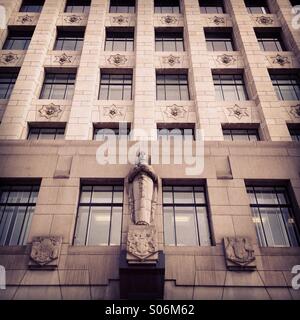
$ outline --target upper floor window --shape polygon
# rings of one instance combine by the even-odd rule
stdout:
[[[110,0],[110,7],[109,12],[112,13],[134,13],[135,11],[135,0]]]
[[[280,33],[280,32],[257,31],[256,31],[256,36],[261,49],[264,51],[285,51],[286,49]]]
[[[183,51],[185,50],[184,45],[183,30],[177,31],[178,32],[172,31],[161,31],[160,29],[156,29],[158,30],[155,30],[155,47],[156,51]]]
[[[157,127],[157,135],[158,139],[161,138],[165,138],[169,140],[170,138],[175,137],[180,137],[183,139],[187,139],[194,140],[195,138],[195,130],[194,125],[186,124],[182,124],[177,126],[166,124],[158,124]]]
[[[157,13],[163,14],[166,13],[180,13],[180,4],[179,0],[154,0],[154,12]]]
[[[57,33],[56,41],[54,46],[54,50],[65,50],[78,51],[82,50],[84,38],[84,30],[78,30],[68,31],[59,29],[58,28]]]
[[[157,73],[156,78],[156,94],[157,100],[188,100],[190,99],[188,83],[188,78],[187,74],[171,74]]]
[[[23,0],[22,3],[20,10],[20,12],[41,12],[43,7],[44,3],[45,0]]]
[[[107,30],[106,28],[106,33],[105,50],[108,51],[133,51],[134,49],[134,30],[133,28],[129,28],[113,29],[108,28]]]
[[[259,141],[260,139],[258,129],[246,129],[238,128],[240,129],[234,128],[223,128],[223,132],[224,140],[229,141]]]
[[[26,244],[29,231],[37,200],[39,189],[39,185],[31,185],[1,185],[0,188],[0,245],[3,246],[25,245]]]
[[[168,184],[163,186],[163,212],[164,234],[164,241],[165,245],[186,246],[207,246],[211,245],[211,240],[209,223],[208,218],[207,202],[205,190],[204,186],[198,185],[170,185]]]
[[[247,191],[250,198],[250,204],[253,218],[259,243],[262,247],[282,247],[299,246],[299,233],[294,216],[292,204],[286,188],[279,186],[266,187],[262,186],[247,186]]]
[[[199,0],[200,10],[201,13],[208,14],[213,14],[217,13],[220,14],[225,13],[224,4],[223,5],[223,0]]]
[[[90,10],[91,0],[67,0],[65,10],[65,12],[80,13],[89,13]]]
[[[300,0],[290,0],[291,5],[293,6],[300,5]]]
[[[300,126],[298,125],[292,125],[292,124],[288,126],[289,131],[292,139],[294,141],[300,141]]]
[[[127,74],[119,73],[121,74],[109,73],[101,73],[100,87],[99,92],[99,100],[132,100],[132,74],[126,73]]]
[[[300,79],[298,75],[296,74],[291,73],[287,74],[279,74],[271,73],[270,76],[275,90],[278,98],[280,100],[300,100]]]
[[[18,72],[14,72],[3,70],[3,72],[0,68],[0,99],[9,99],[13,89],[18,76]]]
[[[245,84],[244,81],[243,75],[239,74],[213,74],[214,85],[215,87],[217,100],[231,101],[240,100],[248,100],[248,97]]]
[[[111,122],[109,125],[105,125],[104,123],[101,127],[101,125],[95,125],[94,128],[94,135],[93,139],[102,141],[105,140],[105,137],[112,136],[118,137],[123,136],[127,136],[127,138],[130,134],[130,124],[126,123],[121,123],[113,125]]]
[[[8,35],[5,41],[3,46],[3,50],[27,50],[29,46],[33,34],[33,30],[17,30],[11,29],[8,31]]]
[[[54,126],[48,127],[37,127],[33,126],[29,128],[28,139],[29,140],[59,140],[64,139],[65,129],[65,128],[60,126],[58,127],[52,127]]]
[[[245,0],[245,4],[247,8],[247,11],[251,14],[269,14],[270,12],[267,2],[268,1],[262,0]]]
[[[105,246],[120,245],[121,239],[122,214],[123,202],[123,186],[120,184],[114,184],[112,185],[83,185],[81,188],[74,240],[74,245],[84,245],[89,246],[96,245]]]
[[[69,100],[73,98],[74,89],[76,76],[76,72],[60,73],[46,72],[42,89],[40,96],[40,99],[64,99]]]
[[[205,35],[207,47],[209,51],[235,51],[233,38],[231,32],[215,32],[205,31]]]

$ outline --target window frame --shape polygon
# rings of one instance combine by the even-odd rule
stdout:
[[[210,0],[209,1],[203,0],[199,0],[200,13],[203,14],[222,14],[226,13],[226,12],[223,0],[217,0],[213,1],[216,3],[212,3],[214,2]],[[214,7],[214,11],[213,9]]]
[[[222,31],[224,32],[217,31],[217,32],[205,30],[205,37],[207,48],[207,50],[213,52],[224,51],[229,52],[236,51],[236,48],[232,31]],[[215,49],[214,46],[218,43],[223,43],[224,47],[224,49],[220,50]],[[211,51],[210,47],[211,48],[213,49]]]
[[[76,29],[71,31],[58,28],[57,31],[56,37],[53,49],[55,51],[81,51],[83,47],[85,32],[85,31],[81,29],[77,30]],[[66,42],[67,43],[69,44],[73,42],[73,49],[68,49],[64,47]],[[80,34],[81,35],[76,37],[76,33]]]
[[[284,42],[282,37],[281,32],[277,31],[271,32],[267,31],[255,31],[256,37],[259,45],[262,51],[268,52],[272,51],[279,52],[283,51],[287,51],[286,46]],[[277,49],[275,50],[270,50],[265,46],[270,43],[272,43],[272,45]]]
[[[113,184],[111,183],[107,184],[103,183],[87,183],[81,184],[80,189],[78,202],[77,209],[76,219],[72,244],[75,246],[89,246],[88,241],[89,243],[89,237],[91,226],[91,222],[92,208],[97,207],[110,207],[110,217],[108,235],[108,239],[107,244],[103,244],[99,245],[91,244],[91,246],[107,247],[120,246],[122,239],[123,213],[124,215],[124,184],[120,182],[117,182]],[[79,213],[79,209],[83,207],[87,207],[88,211],[87,224],[84,239],[85,237],[84,244],[76,244],[76,237],[78,225]],[[111,244],[112,227],[113,207],[122,208],[121,213],[120,236],[120,244]],[[104,203],[98,202],[92,202],[94,188],[98,187],[105,187],[109,188],[112,187],[112,192],[111,190],[112,195],[111,202]],[[91,188],[89,202],[81,202],[81,198],[82,194],[84,188]],[[114,192],[122,192],[122,202],[114,203],[113,198],[114,200]],[[119,188],[123,190],[114,190]],[[110,192],[109,190],[105,192]]]
[[[34,31],[35,30],[21,30],[9,29],[8,32],[8,34],[3,45],[2,50],[27,50],[30,44]],[[24,41],[22,49],[18,49],[14,47],[14,46],[17,40],[19,44],[19,42],[22,41]],[[8,42],[11,42],[10,46],[8,46]]]
[[[119,52],[125,51],[126,52],[132,52],[134,51],[135,41],[134,29],[132,28],[125,28],[126,27],[123,28],[119,30],[115,30],[110,28],[106,28],[104,51]],[[114,48],[116,47],[118,42],[124,43],[125,50],[119,50],[118,48]],[[128,35],[124,37],[124,36],[120,37],[121,33],[123,35]],[[122,29],[125,29],[124,32]],[[110,49],[111,46],[111,51]]]
[[[178,0],[154,0],[154,13],[157,14],[181,14],[181,8],[180,1]],[[179,5],[175,5],[175,2],[179,3],[177,4]],[[165,8],[170,8],[169,10],[167,9],[162,9]]]
[[[50,126],[52,127],[46,126],[29,126],[27,138],[27,140],[36,141],[59,140],[63,140],[65,137],[65,127],[59,126]],[[41,134],[46,135],[48,134],[46,133],[40,132],[44,130],[52,130],[55,132],[50,134],[53,135],[54,133],[54,138],[52,139],[40,139]],[[33,139],[31,136],[34,134],[38,136],[37,137]],[[31,132],[33,131],[38,131],[35,133]],[[63,133],[60,133],[60,131],[62,132],[63,130]],[[61,137],[62,138],[57,138],[57,137]]]
[[[4,100],[9,99],[13,90],[18,77],[19,71],[9,71],[11,72],[5,71],[0,71],[0,86],[1,88],[3,84],[6,85],[7,85],[6,92],[4,96],[0,96],[0,100]],[[11,75],[11,77],[6,79],[9,79],[5,82],[1,79],[5,79],[2,75]],[[2,87],[5,89],[5,86]]]
[[[300,100],[300,75],[293,73],[292,72],[288,74],[286,73],[272,73],[269,71],[270,78],[272,82],[273,87],[277,96],[278,100],[283,101],[296,101]],[[288,88],[288,87],[291,89],[292,86],[293,90],[294,91],[290,90],[288,90],[289,94],[292,93],[297,98],[295,99],[285,99],[285,95],[283,94],[284,90],[282,90]],[[278,83],[278,81],[283,81],[283,83]],[[284,79],[277,79],[281,77]]]
[[[262,4],[262,0],[245,0],[244,2],[248,13],[251,14],[270,14],[271,12],[267,2],[265,1],[263,1],[264,2],[262,6]],[[259,7],[260,8],[260,12],[256,12],[254,11],[259,11]]]
[[[64,10],[65,13],[83,13],[88,14],[90,10],[91,1],[89,0],[67,0],[66,3]],[[78,10],[80,6],[81,8],[82,6],[82,10]],[[83,3],[81,4],[77,4],[76,6],[76,2],[79,3]],[[88,4],[83,4],[85,3],[90,3]],[[70,10],[69,8],[70,6]]]
[[[0,214],[0,231],[2,231],[0,235],[1,246],[17,246],[26,245],[31,225],[32,220],[37,202],[40,189],[40,183],[25,183],[23,184],[1,184],[0,189],[0,208],[3,207],[2,214]],[[20,207],[25,208],[24,215],[19,234],[17,243],[11,244],[13,233],[14,232]],[[29,191],[24,189],[28,187],[30,189],[29,194],[27,202],[9,202],[9,197],[12,192],[23,192],[27,193]],[[2,245],[2,240],[4,229],[8,216],[8,214],[12,215],[8,228],[6,231],[6,234]],[[6,218],[5,217],[5,209],[8,207],[15,208],[13,212],[11,213],[6,213]],[[3,192],[8,192],[6,200],[2,202]],[[31,202],[33,192],[37,193],[34,197],[35,201]],[[1,226],[2,219],[5,218],[5,222],[3,226]],[[29,212],[30,209],[33,212]]]
[[[255,226],[257,237],[260,247],[295,247],[300,246],[300,235],[294,211],[293,203],[288,191],[287,187],[283,185],[268,185],[262,184],[260,185],[246,184],[246,190],[249,197],[249,201],[252,214],[253,222]],[[288,246],[283,245],[272,246],[268,245],[268,241],[263,223],[261,212],[262,208],[270,208],[279,209],[283,224],[289,244]],[[266,203],[260,204],[257,199],[257,192],[255,192],[255,188],[265,188],[274,190],[272,194],[276,196],[277,204]],[[293,225],[293,229],[296,237],[297,244],[296,246],[292,244],[286,223],[285,224],[282,209],[288,209],[289,218],[294,221]],[[277,195],[281,193],[277,190],[284,190],[283,195],[284,193],[286,204],[281,203],[280,199]],[[252,189],[252,193],[256,203],[252,203],[251,200],[249,189]],[[259,233],[257,226],[258,222],[262,230],[263,231],[260,237]],[[259,217],[256,217],[254,211],[253,213],[253,208],[257,210]],[[261,237],[263,235],[263,243]],[[276,213],[270,213],[273,214],[279,215]],[[253,219],[259,219],[257,221]]]
[[[136,6],[136,0],[110,0],[109,7],[109,13],[134,14],[136,10],[135,8]],[[117,3],[114,5],[112,5],[112,2],[114,1]],[[127,6],[126,4],[124,5],[125,2],[127,1]],[[119,8],[120,6],[122,9],[121,11]],[[133,2],[133,6],[132,4]]]
[[[155,32],[155,51],[158,52],[185,52],[185,48],[184,33],[183,29],[177,30],[178,31],[173,30],[172,32],[173,28],[164,29],[162,30],[156,27]],[[174,45],[174,50],[165,50],[166,43],[170,43]],[[161,46],[161,50],[157,47]],[[167,30],[170,29],[172,30]]]
[[[289,126],[288,127],[288,128],[292,141],[296,142],[300,142],[300,128],[298,125],[297,127],[291,126],[293,127]]]
[[[96,141],[100,141],[104,140],[104,135],[110,135],[112,132],[113,131],[115,135],[115,137],[120,138],[122,135],[122,137],[127,136],[128,138],[130,137],[131,129],[131,124],[126,122],[126,131],[124,131],[125,129],[122,125],[124,123],[121,123],[120,127],[118,126],[112,126],[105,128],[103,127],[104,125],[101,127],[98,125],[94,124],[93,131],[93,140]],[[103,136],[102,134],[103,139],[97,139],[97,132],[101,130],[110,130],[105,133],[103,131]]]
[[[35,0],[23,0],[20,7],[19,12],[31,12],[40,13],[42,11],[44,4],[45,1],[43,0],[39,0],[39,3],[43,3],[41,4],[36,4],[37,1]],[[33,11],[33,8],[37,8],[35,9]]]
[[[164,239],[164,245],[167,246],[183,247],[192,246],[203,246],[208,247],[213,245],[213,238],[210,218],[208,198],[206,185],[203,183],[185,184],[179,183],[163,183],[162,190],[162,204]],[[197,244],[193,245],[185,244],[178,244],[178,239],[176,224],[176,215],[175,208],[178,207],[189,207],[194,208],[195,219],[196,229],[197,230],[196,239]],[[166,230],[165,225],[166,225],[165,218],[165,213],[164,208],[172,208],[173,224],[174,222],[173,228],[174,244],[166,244],[165,231]],[[207,224],[207,230],[209,235],[208,244],[201,244],[200,223],[199,224],[198,213],[199,215],[197,208],[205,208],[205,212]],[[193,188],[193,203],[181,203],[175,202],[175,193],[185,193],[189,191],[174,191],[174,188],[186,188],[184,187]],[[172,202],[168,203],[165,203],[164,198],[164,192],[172,193]],[[200,193],[204,195],[204,203],[197,203],[195,194],[196,192]],[[172,191],[168,190],[168,191],[163,190],[166,188],[171,188]],[[201,191],[194,190],[197,188],[201,190]]]
[[[236,142],[234,141],[240,142],[247,141],[247,140],[235,140],[234,137],[235,136],[247,136],[249,141],[261,141],[258,128],[237,128],[223,127],[222,130],[224,138],[224,141],[231,141]],[[246,133],[236,133],[233,131],[243,131]],[[250,136],[256,136],[256,140],[251,139]],[[230,137],[230,139],[226,139],[225,136]],[[224,132],[228,130],[228,134]]]
[[[69,71],[64,73],[60,72],[60,73],[56,72],[46,71],[44,77],[44,79],[42,87],[40,94],[39,99],[58,100],[72,100],[74,93],[75,86],[76,80],[76,72],[71,72]],[[65,86],[64,93],[63,97],[57,98],[53,98],[53,94],[55,93],[55,85],[63,85]],[[63,75],[67,75],[69,77],[66,79],[55,82],[56,76],[61,74]],[[47,97],[44,96],[44,92],[47,90],[47,85],[49,86],[49,93]],[[54,75],[52,79],[47,79],[50,75]],[[73,77],[75,78],[73,79],[69,79]]]

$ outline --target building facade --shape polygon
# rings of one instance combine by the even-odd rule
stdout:
[[[0,222],[0,265],[5,266],[6,290],[0,290],[0,299],[118,299],[122,298],[195,299],[300,299],[300,291],[293,287],[293,267],[300,264],[300,147],[300,40],[299,1],[281,0],[253,1],[245,0],[167,0],[79,0],[0,0],[0,179],[1,187]],[[171,156],[178,155],[179,146],[172,137],[185,133],[182,145],[191,144],[194,162],[156,161],[153,150],[149,148],[145,155],[142,151],[151,145],[162,146],[162,141],[169,141]],[[103,137],[117,134],[118,139],[112,141],[113,151],[107,151]],[[150,215],[149,221],[138,221],[133,215],[138,211]],[[140,165],[138,183],[129,172]],[[188,170],[198,162],[200,170]],[[109,156],[119,159],[105,164]],[[134,165],[136,154],[143,160]],[[161,156],[169,153],[161,147]],[[127,256],[133,252],[133,263]],[[156,232],[154,238],[147,227]],[[128,153],[133,161],[126,161]]]

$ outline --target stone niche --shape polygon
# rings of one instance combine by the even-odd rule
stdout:
[[[251,271],[255,270],[256,266],[256,260],[253,247],[250,238],[246,237],[224,237],[224,249],[225,253],[226,265],[228,270],[237,271]]]

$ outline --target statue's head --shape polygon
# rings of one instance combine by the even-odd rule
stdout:
[[[137,160],[137,165],[148,165],[148,161],[147,157],[148,158],[146,153],[143,151],[139,151],[137,155],[138,159]]]

